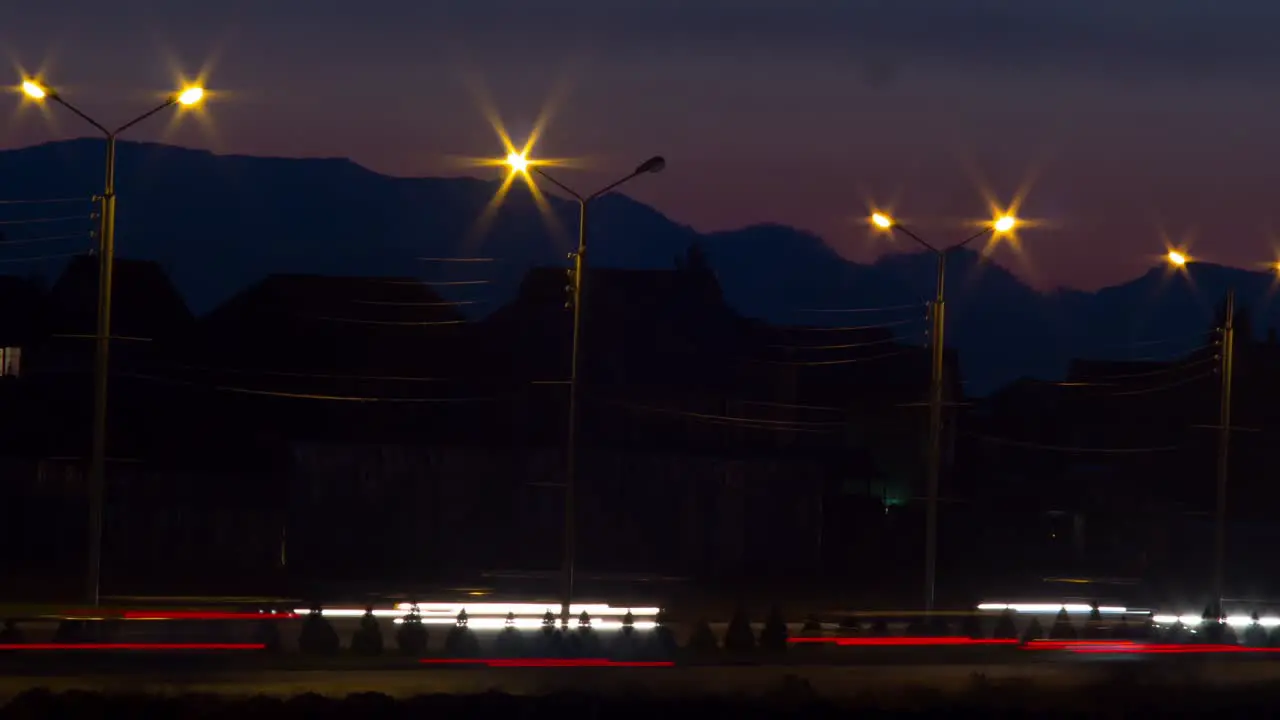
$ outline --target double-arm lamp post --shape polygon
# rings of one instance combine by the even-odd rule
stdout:
[[[106,140],[105,179],[100,208],[98,292],[93,383],[94,387],[91,455],[89,471],[90,511],[89,536],[89,552],[86,589],[88,602],[96,606],[99,602],[104,504],[108,378],[111,320],[112,283],[115,248],[114,243],[116,199],[115,187],[116,141],[120,134],[147,119],[171,107],[196,105],[204,98],[204,90],[199,87],[189,87],[171,96],[163,103],[112,130],[97,121],[70,103],[57,92],[34,80],[23,81],[22,90],[27,97],[38,102],[52,101],[62,106],[102,133]]]
[[[1221,620],[1225,615],[1222,603],[1225,592],[1225,573],[1227,530],[1226,514],[1231,426],[1234,359],[1234,338],[1235,290],[1233,286],[1227,292],[1223,324],[1221,330],[1221,351],[1219,357],[1220,386],[1216,478],[1214,563],[1212,606],[1215,620]],[[1185,268],[1192,260],[1186,253],[1171,249],[1166,256],[1166,261],[1175,268]]]
[[[578,416],[578,385],[582,316],[582,294],[588,239],[588,209],[593,201],[641,175],[661,172],[667,164],[662,156],[654,156],[642,163],[626,176],[588,195],[583,195],[551,176],[535,161],[528,159],[524,154],[512,152],[505,160],[510,169],[532,179],[534,173],[577,200],[579,208],[577,249],[569,255],[573,262],[570,285],[567,289],[571,295],[572,331],[566,438],[566,470],[564,490],[564,540],[562,574],[562,627],[570,624],[570,608],[573,595],[576,547],[576,505],[575,501],[578,459],[577,450]]]
[[[945,284],[947,255],[991,233],[1004,234],[1014,231],[1018,220],[1012,215],[1001,216],[988,223],[978,232],[953,245],[941,246],[929,242],[888,215],[876,212],[871,217],[872,225],[885,231],[901,233],[916,242],[937,258],[936,287],[931,316],[931,374],[929,390],[929,433],[927,453],[927,486],[925,582],[925,609],[932,612],[935,603],[939,482],[942,452],[942,411],[944,403]]]

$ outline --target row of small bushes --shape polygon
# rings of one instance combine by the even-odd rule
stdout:
[[[490,654],[511,657],[599,656],[603,655],[670,657],[682,650],[698,656],[722,652],[734,655],[786,653],[791,634],[779,608],[772,609],[759,633],[753,631],[748,615],[740,609],[733,614],[723,637],[717,637],[706,619],[696,621],[684,643],[678,642],[664,613],[659,615],[653,631],[636,631],[630,614],[624,617],[622,630],[602,636],[592,629],[590,616],[582,612],[575,628],[561,628],[558,618],[548,610],[538,631],[523,631],[511,625],[498,633]],[[1207,620],[1194,630],[1178,625],[1160,631],[1149,622],[1129,623],[1124,617],[1112,622],[1105,621],[1096,609],[1078,628],[1062,610],[1047,631],[1036,617],[1019,633],[1011,610],[1002,612],[989,636],[979,615],[967,615],[956,625],[941,615],[909,621],[903,634],[908,637],[960,636],[974,638],[1017,639],[1024,643],[1044,639],[1156,639],[1172,643],[1191,642],[1238,643],[1256,647],[1280,647],[1280,627],[1269,633],[1256,622],[1238,637],[1231,627]],[[371,657],[390,652],[417,658],[427,654],[429,634],[417,611],[410,611],[401,619],[391,640],[384,638],[380,623],[369,608],[345,648],[355,655]],[[303,654],[323,656],[342,652],[344,644],[330,621],[317,606],[303,620],[297,646]],[[465,658],[482,655],[481,644],[464,611],[445,632],[444,649],[446,656]],[[889,624],[881,618],[864,625],[857,617],[847,617],[838,624],[841,636],[890,637]],[[102,639],[83,621],[65,621],[60,624],[53,642],[76,643]],[[283,646],[278,619],[258,622],[254,638],[270,652],[279,652]],[[7,620],[0,632],[0,644],[22,644],[26,638],[16,623]],[[802,627],[800,637],[822,637],[823,625],[812,616]]]

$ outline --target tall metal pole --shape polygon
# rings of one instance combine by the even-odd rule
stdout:
[[[573,595],[576,551],[576,502],[578,407],[578,380],[582,319],[582,293],[588,236],[587,223],[587,211],[589,199],[579,198],[579,224],[577,249],[573,255],[572,300],[572,333],[566,437],[566,474],[564,496],[564,523],[562,626],[567,627],[571,621],[570,610]]]
[[[191,106],[201,101],[205,91],[193,86],[112,131],[63,98],[60,94],[33,81],[24,81],[23,90],[31,99],[56,102],[102,133],[106,141],[106,168],[100,215],[99,238],[99,269],[93,388],[92,435],[88,478],[90,507],[86,588],[87,601],[92,605],[99,605],[104,510],[108,380],[112,292],[116,206],[115,182],[117,139],[120,134],[154,115],[178,104]]]
[[[97,314],[95,340],[93,414],[91,456],[89,479],[90,496],[89,553],[87,588],[88,601],[94,606],[99,605],[105,492],[105,472],[109,354],[110,350],[116,197],[115,188],[116,134],[109,134],[106,139],[106,174],[101,204]]]
[[[569,625],[574,586],[576,547],[576,490],[578,466],[578,377],[582,323],[583,287],[588,237],[588,206],[592,201],[642,174],[659,172],[665,168],[665,159],[661,156],[654,156],[637,167],[632,173],[589,195],[583,195],[557,180],[541,168],[534,166],[529,170],[560,188],[576,200],[579,206],[578,246],[572,255],[573,269],[570,289],[573,316],[566,437],[566,473],[564,499],[564,542],[562,576],[563,586],[561,622],[565,628]],[[524,173],[527,165],[513,169]]]
[[[1234,332],[1235,292],[1233,288],[1227,293],[1225,318],[1222,330],[1221,377],[1217,471],[1215,538],[1214,605],[1217,619],[1223,617],[1222,603],[1224,596],[1227,529],[1226,509],[1229,472],[1229,448],[1231,429],[1231,408],[1234,358]]]
[[[926,521],[925,603],[926,611],[933,611],[935,602],[937,550],[939,482],[942,453],[942,414],[944,394],[945,297],[946,251],[935,251],[937,258],[936,292],[932,310],[931,348],[932,354],[929,406],[929,444],[927,452],[927,498]]]

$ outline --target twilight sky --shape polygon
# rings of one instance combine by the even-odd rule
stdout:
[[[487,173],[462,167],[456,157],[496,154],[501,148],[480,109],[475,90],[484,88],[518,143],[526,136],[543,106],[557,99],[536,155],[584,158],[587,169],[562,171],[563,179],[590,190],[656,152],[668,156],[668,172],[635,183],[630,194],[703,231],[777,221],[814,231],[847,256],[865,259],[886,248],[884,238],[869,238],[861,220],[870,201],[888,205],[905,221],[942,243],[965,232],[964,219],[989,216],[982,188],[1004,202],[1028,187],[1021,213],[1043,224],[1024,231],[1025,257],[998,257],[1035,285],[1093,288],[1139,274],[1162,249],[1161,234],[1193,238],[1192,255],[1243,266],[1275,257],[1280,228],[1270,195],[1280,188],[1280,99],[1273,82],[1280,68],[1280,1],[1264,0],[445,0],[222,0],[216,3],[116,0],[108,6],[88,0],[40,0],[0,14],[0,48],[18,69],[34,72],[106,124],[127,120],[175,83],[175,75],[208,73],[211,124],[187,123],[169,133],[161,120],[130,136],[234,153],[298,156],[346,156],[374,170],[399,175]],[[17,112],[0,108],[0,148],[86,134],[63,112],[52,125],[35,112]]]

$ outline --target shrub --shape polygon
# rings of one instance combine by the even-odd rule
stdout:
[[[372,606],[366,608],[366,612],[361,618],[359,627],[352,637],[351,648],[354,653],[364,656],[376,656],[382,654],[384,646],[383,639],[377,619],[374,615]]]
[[[1066,609],[1060,609],[1050,630],[1049,639],[1056,640],[1070,640],[1076,638],[1076,632],[1074,627],[1071,622]]]
[[[1018,634],[1013,611],[1006,608],[1000,615],[993,630],[993,638],[998,639],[1018,639]]]
[[[282,640],[279,627],[280,620],[272,619],[266,619],[259,621],[255,630],[254,637],[254,641],[263,645],[263,650],[268,653],[277,653],[281,651],[282,647]]]
[[[927,620],[926,625],[926,632],[928,636],[937,637],[948,637],[951,633],[951,629],[948,621],[945,616],[939,615],[935,615]],[[979,627],[979,635],[982,634]]]
[[[982,617],[976,613],[971,613],[963,617],[960,623],[960,630],[961,636],[971,639],[985,639],[985,634]]]
[[[769,612],[764,626],[759,635],[759,645],[763,651],[773,654],[784,653],[787,649],[789,633],[785,620],[779,607],[775,606]]]
[[[594,657],[600,655],[600,645],[597,633],[593,630],[589,616],[585,611],[580,614],[576,631],[568,636],[568,650],[572,655],[580,657]]]
[[[1089,615],[1082,633],[1082,637],[1086,639],[1100,639],[1105,637],[1102,620],[1098,603],[1092,603]]]
[[[1025,629],[1021,638],[1021,643],[1026,644],[1044,638],[1044,630],[1038,618],[1033,617]]]
[[[422,623],[420,614],[415,604],[409,613],[405,615],[396,634],[397,646],[402,654],[412,657],[421,657],[426,653],[428,642],[428,632]]]
[[[298,643],[300,651],[306,654],[319,655],[332,654],[338,652],[340,645],[340,640],[331,623],[323,615],[322,609],[318,606],[314,606],[304,620]]]
[[[452,657],[459,657],[464,658],[475,657],[479,655],[480,645],[475,633],[468,628],[468,620],[464,611],[459,614],[456,624],[446,634],[444,648],[446,654]]]
[[[512,624],[508,624],[500,633],[495,642],[495,650],[497,655],[501,657],[519,657],[525,652],[525,641],[522,632]]]
[[[749,619],[745,611],[740,607],[734,611],[726,631],[723,645],[726,651],[736,654],[749,653],[755,649],[755,637],[750,625]]]
[[[823,633],[823,628],[821,622],[816,616],[810,615],[803,624],[800,632],[803,637],[821,637]]]
[[[928,633],[925,621],[922,617],[917,616],[910,621],[904,630],[904,635],[908,637],[925,637]]]
[[[4,620],[3,628],[0,632],[0,643],[7,644],[22,644],[26,642],[24,634],[14,620]]]
[[[688,641],[687,648],[696,656],[706,656],[714,654],[719,648],[716,638],[706,619],[699,619],[695,624]]]
[[[1252,621],[1245,631],[1244,636],[1244,644],[1248,646],[1257,648],[1266,647],[1268,638],[1266,630],[1260,625],[1260,618],[1256,610],[1251,616]]]
[[[1125,617],[1121,616],[1118,622],[1114,624],[1111,630],[1111,637],[1114,639],[1132,639],[1134,634]]]
[[[678,649],[678,644],[674,634],[669,626],[669,617],[665,610],[659,612],[655,620],[655,627],[649,638],[648,646],[656,657],[665,659],[674,657]]]
[[[87,633],[85,625],[82,621],[74,620],[62,620],[58,625],[53,640],[54,643],[63,644],[82,643],[87,641]]]

